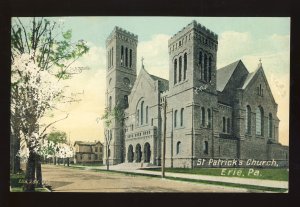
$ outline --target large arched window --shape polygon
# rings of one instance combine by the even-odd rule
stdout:
[[[126,109],[128,106],[128,95],[124,95],[124,105]]]
[[[204,144],[204,154],[208,154],[208,141],[205,141]]]
[[[182,77],[182,58],[180,55],[179,60],[179,64],[178,62],[179,66],[179,73],[178,82],[181,82],[182,78],[181,75]]]
[[[263,118],[264,114],[263,116],[263,111],[262,107],[258,107],[256,110],[256,135],[260,135],[263,136],[263,129],[264,127]]]
[[[128,49],[126,46],[125,51],[125,66],[128,67]]]
[[[176,129],[177,125],[177,110],[175,110],[174,115],[174,126]]]
[[[207,109],[207,125],[209,129],[211,126],[211,110],[209,109]]]
[[[251,134],[251,109],[249,105],[246,107],[246,111],[245,124],[245,131],[247,134]]]
[[[125,47],[121,46],[121,65],[123,65],[124,61],[124,48]]]
[[[178,83],[177,82],[177,59],[175,59],[174,62],[174,84]]]
[[[208,81],[211,81],[212,71],[212,59],[213,58],[209,57],[208,66]]]
[[[144,109],[144,101],[142,101],[141,104],[141,109],[140,107],[141,113],[141,120],[140,121],[142,126],[143,124],[144,111],[143,107]]]
[[[130,49],[129,52],[129,66],[131,69],[132,65],[132,49]]]
[[[136,116],[136,121],[138,127],[139,123],[140,112],[138,108]]]
[[[202,77],[203,69],[203,55],[201,51],[200,50],[199,56],[198,63],[200,67],[200,79],[204,78]]]
[[[113,48],[112,46],[111,53],[111,64],[113,67]]]
[[[109,111],[111,111],[112,107],[112,97],[110,95],[109,100]]]
[[[201,122],[202,126],[205,126],[205,110],[203,106],[201,109]]]
[[[183,120],[184,116],[183,118],[184,114],[184,108],[182,108],[181,111],[181,117],[180,122],[180,126],[183,126],[183,122],[184,118]]]
[[[184,81],[186,79],[187,65],[187,53],[185,53],[184,56],[184,79],[183,77]]]
[[[110,69],[110,51],[109,49],[107,56],[108,69],[109,67]]]
[[[177,142],[176,150],[176,154],[179,154],[180,152],[180,148],[181,142],[179,142],[181,141]]]
[[[204,58],[204,80],[207,81],[207,56],[205,53]]]
[[[272,134],[273,130],[273,120],[272,115],[273,114],[269,113],[269,137],[272,138],[273,136],[273,132]]]
[[[227,118],[223,117],[223,131],[225,134],[226,130],[226,119]]]
[[[231,125],[230,118],[227,118],[227,133],[230,133],[231,129]]]
[[[145,121],[147,125],[148,123],[148,106],[146,106],[146,121]]]

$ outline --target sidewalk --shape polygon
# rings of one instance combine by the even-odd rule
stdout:
[[[265,187],[277,188],[281,188],[288,189],[288,181],[277,181],[273,180],[255,179],[245,178],[233,177],[217,176],[201,175],[182,173],[176,173],[166,172],[165,175],[167,177],[180,178],[196,180],[200,180],[217,182],[230,183],[244,185],[249,185]],[[139,174],[161,176],[161,171],[152,171],[139,169],[135,169],[128,167],[123,167],[123,168],[117,165],[113,166],[109,166],[111,171],[122,172]],[[84,168],[87,170],[92,169],[99,170],[105,170],[106,166],[97,167],[97,166],[93,167],[89,166]]]

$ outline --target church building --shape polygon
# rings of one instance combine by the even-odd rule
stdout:
[[[129,163],[150,163],[154,165],[161,165],[163,140],[164,112],[163,104],[167,104],[166,111],[166,167],[179,167],[188,168],[195,167],[199,158],[276,160],[280,163],[288,163],[288,147],[281,145],[278,141],[279,120],[277,116],[277,104],[273,96],[263,69],[261,61],[254,72],[249,73],[243,62],[239,60],[217,70],[216,65],[219,36],[194,20],[168,40],[169,63],[169,80],[158,77],[149,73],[143,64],[137,76],[137,54],[138,36],[116,26],[106,41],[107,57],[106,88],[106,110],[112,110],[116,107],[124,111],[124,117],[120,119],[113,119],[110,126],[104,129],[112,136],[107,154],[107,142],[104,147],[104,164],[108,154],[110,164]]]

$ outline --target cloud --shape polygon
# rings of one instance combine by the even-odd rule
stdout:
[[[253,41],[251,36],[250,34],[246,32],[244,33],[232,31],[227,31],[222,33],[219,37],[218,50],[218,58],[217,67],[219,68],[224,66],[229,63],[233,62],[237,60],[242,56],[250,53],[250,48],[252,48]]]
[[[250,34],[246,32],[244,33],[233,31],[226,31],[219,36],[218,63],[219,68],[239,59],[243,61],[249,71],[253,71],[257,68],[258,60],[261,58],[266,75],[275,99],[278,104],[278,116],[281,121],[279,130],[280,142],[284,144],[288,144],[289,130],[289,65],[290,58],[289,45],[290,40],[288,35],[280,35],[276,34],[260,39],[256,39]],[[78,60],[76,65],[81,66],[88,66],[91,70],[83,71],[81,75],[76,76],[68,83],[71,89],[80,92],[85,91],[81,97],[82,101],[79,103],[74,103],[66,108],[70,113],[70,117],[59,124],[56,127],[66,131],[71,131],[71,139],[92,140],[100,138],[103,142],[103,121],[98,118],[104,113],[106,78],[106,49],[89,42],[90,50],[88,54]],[[137,50],[137,74],[141,67],[141,57],[144,57],[144,64],[147,71],[151,74],[167,79],[169,75],[169,62],[168,45],[169,35],[161,34],[152,35],[151,40],[139,42]]]
[[[102,47],[100,47],[91,42],[86,43],[89,47],[90,48],[88,53],[86,54],[81,58],[77,61],[84,65],[87,66],[92,69],[105,69],[106,67],[106,49]]]
[[[74,75],[72,79],[65,81],[65,83],[68,87],[69,93],[79,93],[78,98],[82,100],[78,103],[75,103],[60,105],[60,108],[69,113],[69,117],[67,119],[57,123],[55,127],[60,130],[71,132],[71,137],[72,141],[78,140],[99,139],[103,140],[102,125],[102,121],[97,123],[97,119],[103,114],[105,99],[105,77],[106,73],[105,66],[106,62],[105,49],[101,47],[98,47],[92,43],[88,43],[90,48],[89,52],[75,62],[71,67],[88,67],[90,70],[83,70],[81,74]],[[58,111],[54,112],[54,118],[47,118],[44,120],[46,123],[64,116],[65,113]]]
[[[169,58],[168,51],[168,40],[169,40],[171,36],[163,34],[157,34],[152,36],[152,38],[148,41],[140,42],[137,49],[137,66],[138,72],[141,67],[141,57],[145,58],[144,59],[144,65],[147,71],[155,75],[168,79],[169,73],[169,61],[168,63]]]

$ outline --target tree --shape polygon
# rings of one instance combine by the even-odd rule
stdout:
[[[58,150],[56,154],[56,156],[63,159],[64,160],[64,164],[65,166],[65,161],[67,158],[67,166],[69,166],[69,158],[73,157],[75,151],[73,147],[65,143],[59,143],[58,146]]]
[[[81,73],[84,68],[72,68],[71,66],[79,57],[88,52],[89,49],[84,41],[71,42],[72,33],[71,30],[64,32],[58,24],[43,18],[33,18],[27,25],[18,18],[12,18],[12,25],[11,33],[12,63],[11,106],[11,137],[13,153],[11,162],[13,172],[19,171],[18,162],[15,155],[20,147],[20,139],[23,137],[29,150],[29,153],[26,170],[26,177],[28,184],[33,182],[35,175],[35,161],[38,167],[37,174],[41,174],[40,166],[40,158],[36,151],[40,146],[37,140],[41,140],[46,136],[45,131],[53,124],[68,117],[68,114],[63,118],[50,123],[42,128],[40,121],[47,111],[56,109],[55,103],[60,102],[71,102],[77,99],[71,96],[67,96],[63,93],[65,88],[61,86],[61,80],[69,79],[75,74]]]
[[[60,131],[54,131],[50,133],[49,133],[46,138],[47,138],[48,141],[51,141],[55,143],[56,144],[61,143],[65,143],[66,145],[67,141],[67,136],[66,132]]]
[[[66,132],[60,131],[53,131],[47,135],[46,138],[49,141],[53,142],[56,147],[59,144],[67,144],[67,136]],[[55,156],[55,152],[51,154],[53,158],[54,164],[54,165],[56,164],[56,160],[57,156]]]
[[[124,118],[125,114],[124,115],[124,110],[119,104],[115,104],[117,105],[112,109],[106,108],[105,109],[103,116],[102,115],[101,119],[104,120],[105,130],[104,132],[106,144],[106,158],[107,170],[109,170],[109,164],[110,148],[110,144],[112,139],[112,135],[111,126],[113,120],[119,121],[123,125]]]
[[[12,54],[11,58],[13,63],[15,58],[23,54],[31,54],[34,61],[42,71],[46,70],[57,77],[59,79],[66,79],[70,78],[75,74],[80,73],[84,68],[72,68],[71,66],[79,57],[88,52],[89,48],[83,40],[80,40],[76,42],[72,42],[72,30],[63,31],[62,24],[43,18],[32,18],[28,21],[17,18],[12,18],[11,37],[11,48]],[[18,159],[15,155],[20,150],[20,117],[16,116],[12,113],[11,118],[11,168],[13,173],[20,171],[20,164]],[[13,87],[11,93],[18,93],[18,87]],[[18,114],[18,109],[14,109],[16,115]]]
[[[46,127],[40,132],[41,128],[40,121],[44,116],[46,111],[55,108],[55,104],[57,101],[62,99],[63,90],[63,86],[59,83],[57,78],[45,71],[41,71],[39,67],[35,63],[32,55],[26,54],[21,54],[18,59],[16,56],[12,65],[12,72],[11,83],[13,92],[11,95],[11,115],[19,120],[20,134],[24,139],[26,146],[29,150],[29,155],[26,168],[26,178],[29,185],[32,185],[35,179],[35,168],[40,166],[40,161],[39,152],[42,144],[41,142],[45,137],[45,132],[48,126]],[[42,173],[37,170],[37,179],[41,181],[39,177]]]

